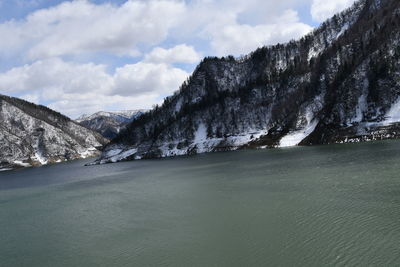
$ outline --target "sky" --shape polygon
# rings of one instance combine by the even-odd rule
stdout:
[[[353,4],[353,0],[209,0],[0,0],[0,93],[21,98],[39,104],[45,105],[73,118],[86,114],[103,111],[134,109],[146,109],[162,102],[165,97],[172,94],[186,80],[203,57],[208,56],[245,55],[259,47],[284,42],[302,37],[329,17]]]

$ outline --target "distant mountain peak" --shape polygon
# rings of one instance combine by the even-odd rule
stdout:
[[[144,113],[148,110],[142,109],[139,109],[135,110],[130,110],[110,111],[99,111],[95,113],[91,114],[84,114],[78,117],[75,121],[80,122],[82,121],[94,119],[94,118],[102,116],[107,117],[118,116],[123,117],[129,119],[139,113]]]
[[[79,117],[76,121],[82,125],[100,133],[105,137],[111,139],[117,136],[120,131],[128,124],[146,112],[148,111],[143,109],[136,110],[110,111],[100,111],[95,113],[91,115],[83,115]]]

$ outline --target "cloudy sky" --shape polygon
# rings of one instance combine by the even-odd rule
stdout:
[[[91,113],[102,110],[113,110],[149,108],[179,88],[180,84],[186,79],[204,56],[243,55],[260,46],[273,44],[298,38],[309,32],[327,18],[352,4],[354,0],[211,0],[75,0],[71,1],[55,0],[0,0],[0,93],[20,97],[33,102],[43,104],[74,118],[84,113]]]

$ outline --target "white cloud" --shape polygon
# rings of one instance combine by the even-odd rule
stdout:
[[[189,75],[189,74],[182,70],[163,63],[146,63],[140,62],[136,64],[126,65],[122,68],[118,68],[114,76],[115,87],[112,93],[125,96],[141,94],[147,94],[152,92],[156,92],[160,94],[169,94],[178,89],[183,82]]]
[[[66,62],[58,58],[52,58],[35,62],[30,65],[14,68],[7,72],[0,74],[0,92],[18,92],[25,100],[36,102],[45,102],[51,107],[70,116],[75,117],[82,113],[90,113],[106,109],[119,109],[150,108],[154,103],[159,103],[161,98],[174,92],[183,82],[190,75],[182,70],[163,63],[145,63],[129,64],[116,69],[115,74],[108,74],[104,65],[86,64],[81,64],[70,62]]]
[[[65,62],[58,58],[53,58],[44,60],[38,61],[30,65],[25,65],[21,67],[14,68],[4,73],[0,73],[0,91],[5,92],[34,92],[39,90],[46,93],[45,98],[59,97],[58,93],[75,93],[95,90],[100,93],[104,94],[110,92],[114,80],[105,71],[106,67],[103,65],[96,65],[91,63],[85,64],[69,63]]]
[[[170,64],[177,63],[196,63],[200,61],[201,55],[191,46],[185,44],[181,44],[169,49],[165,49],[161,47],[154,48],[149,54],[145,56],[145,62],[162,63],[166,63]]]
[[[188,36],[192,38],[196,37],[208,43],[211,49],[208,54],[222,56],[230,54],[236,55],[240,55],[248,53],[261,46],[270,45],[280,42],[286,42],[292,39],[296,39],[309,32],[312,28],[308,25],[300,21],[298,14],[294,9],[300,6],[304,6],[309,0],[300,1],[296,0],[269,1],[251,0],[198,0],[188,2],[186,6],[186,11],[178,27],[173,31],[174,37],[186,42]]]
[[[336,0],[332,1],[320,0],[313,0],[312,6],[311,9],[311,14],[314,20],[320,22],[322,22],[331,17],[337,13],[351,6],[355,1],[356,0]]]
[[[66,2],[51,8],[39,10],[29,15],[24,21],[9,21],[0,25],[0,34],[3,38],[0,44],[0,49],[5,53],[16,52],[23,50],[30,59],[40,59],[57,56],[101,52],[107,52],[119,55],[129,55],[136,56],[141,55],[137,47],[142,44],[149,45],[157,44],[167,37],[169,29],[176,24],[177,20],[185,10],[184,2],[162,0],[158,1],[128,1],[120,6],[108,4],[97,5],[85,0],[76,0],[71,2]]]
[[[253,26],[245,24],[239,24],[235,21],[224,25],[210,25],[204,32],[211,35],[211,46],[218,55],[225,55],[230,54],[237,55],[249,53],[259,47],[275,44],[281,42],[286,42],[292,39],[299,38],[311,31],[313,29],[306,24],[300,22],[296,11],[292,10],[286,10],[282,15],[269,23]]]
[[[97,4],[88,0],[71,0],[55,6],[33,12],[23,19],[15,19],[0,24],[0,62],[21,62],[26,65],[18,66],[0,74],[0,92],[21,96],[26,99],[45,104],[73,117],[83,113],[90,113],[100,110],[142,108],[149,107],[177,89],[189,74],[186,70],[179,69],[174,64],[182,63],[193,64],[201,60],[200,50],[204,55],[239,55],[248,53],[260,46],[269,45],[300,37],[311,30],[310,26],[300,21],[296,8],[308,4],[314,0],[284,0],[280,1],[242,0],[127,0],[122,6],[109,3]],[[139,62],[130,65],[127,61],[129,56],[138,58]],[[170,44],[179,44],[171,48]],[[150,51],[146,56],[143,51]],[[37,0],[29,0],[31,4]]]
[[[120,56],[141,56],[141,46],[151,47],[158,46],[168,38],[186,39],[182,41],[199,38],[209,42],[214,54],[222,55],[229,54],[244,54],[259,46],[283,42],[299,37],[310,30],[309,26],[300,22],[296,12],[286,7],[299,5],[295,0],[284,0],[279,2],[252,0],[245,1],[233,0],[201,0],[193,1],[173,0],[151,0],[147,1],[129,0],[120,6],[109,4],[95,4],[85,0],[76,0],[33,12],[23,20],[13,20],[0,24],[0,34],[3,38],[0,44],[0,54],[15,56],[21,54],[27,58],[33,60],[70,55],[84,55],[105,52]],[[168,50],[162,47],[155,48],[149,60],[176,60],[193,63],[197,60],[195,51],[190,51],[190,46],[180,46]],[[178,51],[186,53],[178,57]]]

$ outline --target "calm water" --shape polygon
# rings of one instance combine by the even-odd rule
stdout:
[[[188,158],[132,162],[92,167],[82,167],[85,161],[0,173],[0,266],[328,266],[400,266],[400,141],[363,144],[300,148],[281,150],[248,151],[202,155]]]

